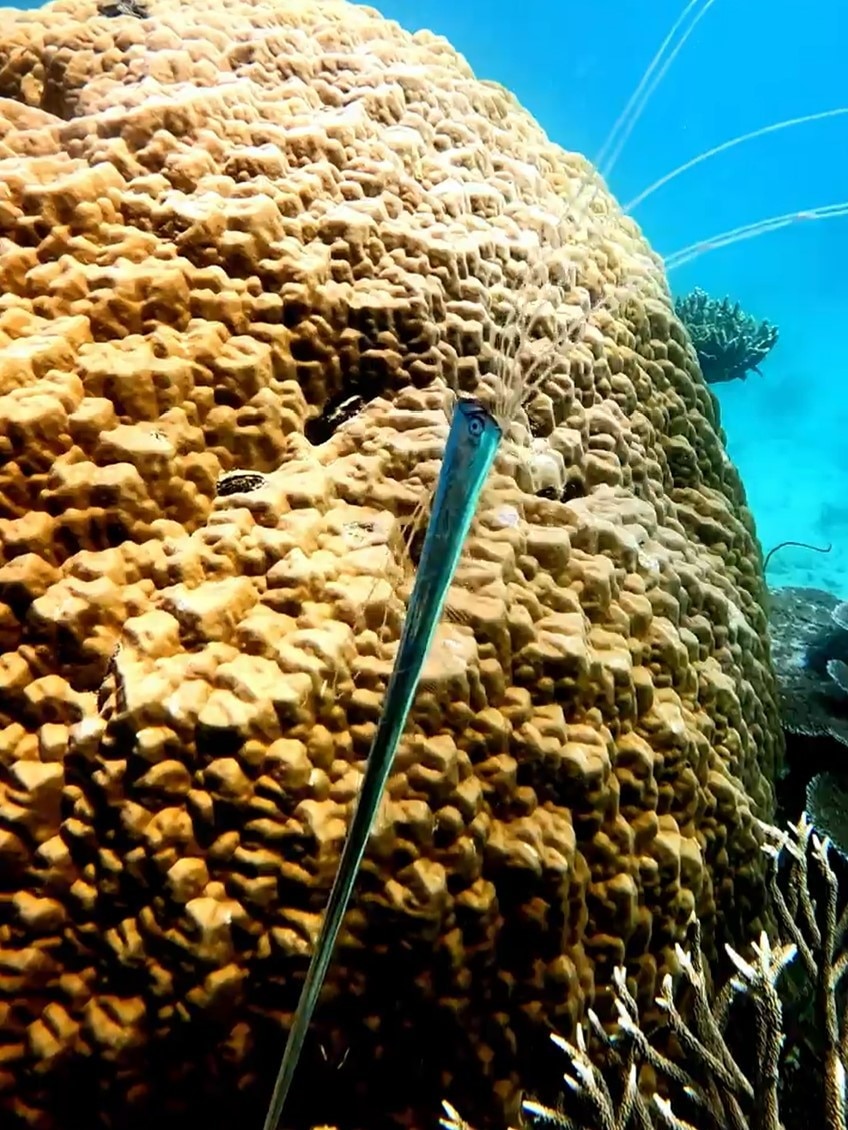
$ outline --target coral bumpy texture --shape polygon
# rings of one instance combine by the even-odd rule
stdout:
[[[753,527],[695,359],[673,314],[660,266],[584,160],[557,148],[505,90],[478,80],[448,44],[344,3],[149,2],[146,18],[101,15],[91,0],[64,1],[3,18],[0,53],[0,1122],[33,1127],[185,1125],[186,1109],[221,1127],[260,1110],[292,1015],[382,701],[407,589],[403,525],[433,485],[446,435],[444,388],[498,392],[538,282],[548,299],[531,330],[547,366],[499,461],[434,647],[309,1042],[290,1119],[372,1127],[397,1118],[428,1125],[446,1095],[474,1117],[514,1117],[520,1081],[534,1086],[555,1029],[569,1035],[590,1004],[608,1016],[612,970],[622,962],[647,1013],[695,911],[708,953],[760,930],[765,884],[753,815],[768,816],[780,742]]]

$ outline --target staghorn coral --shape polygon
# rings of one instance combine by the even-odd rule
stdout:
[[[750,370],[759,373],[758,365],[777,343],[778,329],[765,321],[759,323],[751,315],[744,313],[738,303],[733,304],[728,297],[722,300],[713,299],[696,287],[691,293],[675,301],[675,312],[686,327],[696,352],[704,378],[710,384],[745,378]]]
[[[523,1103],[531,1126],[553,1126],[563,1130],[625,1130],[632,1128],[682,1130],[783,1130],[779,1112],[779,1064],[783,1035],[783,1009],[776,985],[784,969],[797,953],[793,944],[773,948],[763,931],[749,963],[728,946],[737,974],[716,997],[708,987],[697,928],[694,923],[690,951],[678,950],[683,979],[692,999],[692,1021],[685,1019],[675,999],[671,976],[666,977],[658,1003],[667,1014],[669,1027],[680,1050],[670,1057],[655,1048],[642,1029],[638,1008],[627,986],[623,968],[616,975],[619,1034],[610,1038],[591,1011],[590,1022],[617,1079],[612,1088],[592,1058],[582,1028],[578,1028],[576,1046],[555,1036],[555,1042],[570,1060],[570,1071],[564,1078],[584,1116],[570,1116],[565,1096],[558,1112],[532,1100]],[[757,1050],[752,1081],[747,1078],[728,1043],[730,1018],[735,999],[744,993],[754,1006]],[[639,1088],[639,1070],[658,1079],[663,1090],[673,1090],[676,1102],[670,1101],[658,1088],[648,1098]]]
[[[590,208],[570,207],[592,170],[554,145],[504,90],[478,80],[445,42],[344,3],[149,2],[149,18],[99,15],[93,0],[63,1],[5,19],[0,37],[0,734],[0,1113],[6,1125],[183,1125],[187,1106],[212,1129],[261,1108],[315,934],[378,713],[403,610],[405,525],[432,485],[445,440],[444,389],[498,393],[510,364],[539,378],[493,479],[431,658],[317,1018],[295,1122],[337,1119],[344,1128],[403,1120],[424,1126],[443,1090],[460,1085],[472,1111],[499,1121],[516,1109],[520,1072],[544,1074],[550,1026],[569,1033],[588,1008],[612,1009],[612,971],[624,962],[647,1013],[695,911],[708,955],[760,928],[765,892],[754,815],[767,813],[781,747],[754,536],[744,497],[655,259],[599,183]]]
[[[567,1056],[566,1089],[556,1109],[528,1099],[522,1105],[530,1127],[565,1130],[799,1130],[813,1124],[824,1130],[846,1130],[845,1073],[848,1062],[848,1015],[842,983],[848,967],[848,907],[839,907],[838,878],[829,855],[829,843],[818,839],[805,815],[785,832],[763,823],[764,849],[772,858],[771,891],[777,913],[779,942],[773,944],[763,931],[748,961],[728,946],[735,972],[719,993],[712,988],[704,965],[698,924],[694,918],[688,952],[678,949],[684,992],[676,991],[668,975],[659,1002],[678,1045],[671,1058],[658,1050],[644,1028],[623,967],[615,971],[617,1030],[610,1036],[591,1009],[588,1015],[590,1044],[583,1026],[578,1026],[574,1045],[556,1034],[552,1040]],[[785,1037],[783,995],[791,1013],[806,1005],[815,1038],[812,1062],[798,1069],[800,1027],[793,1030],[795,1043]],[[471,1130],[453,1105],[444,1102],[443,1130]],[[749,1064],[748,1075],[739,1064],[740,1051]],[[799,973],[794,990],[790,980],[793,970]]]

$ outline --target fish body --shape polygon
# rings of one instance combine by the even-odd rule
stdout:
[[[495,457],[502,435],[501,428],[489,411],[476,399],[462,399],[456,404],[417,572],[377,731],[367,758],[364,778],[323,921],[288,1038],[263,1130],[276,1130],[333,951],[401,735],[405,727],[423,667],[439,621],[484,484]]]

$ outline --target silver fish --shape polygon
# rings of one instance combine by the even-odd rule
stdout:
[[[502,438],[502,429],[490,412],[476,399],[462,399],[456,404],[434,497],[433,505],[404,625],[377,730],[367,761],[363,782],[315,948],[289,1034],[263,1129],[276,1130],[349,901],[376,813],[413,700],[421,674],[486,479]]]

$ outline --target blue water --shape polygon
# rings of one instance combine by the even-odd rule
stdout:
[[[848,597],[848,250],[847,218],[800,224],[708,255],[671,273],[672,290],[681,295],[697,285],[716,296],[730,295],[751,313],[779,325],[780,341],[763,365],[763,376],[716,387],[731,454],[742,474],[764,548],[788,538],[833,546],[828,556],[790,548],[776,556],[768,574],[773,584],[814,584]],[[624,203],[675,166],[724,141],[776,121],[847,105],[848,7],[844,0],[823,0],[804,8],[789,0],[715,0],[641,116],[610,178],[611,190]],[[426,27],[446,36],[481,77],[502,82],[535,115],[555,142],[594,156],[666,34],[684,6],[684,0],[594,0],[559,4],[540,0],[384,0],[379,9],[411,30]],[[634,212],[654,248],[664,255],[743,224],[785,213],[848,200],[848,116],[773,134],[725,153],[666,186]]]
[[[768,572],[772,584],[814,584],[848,596],[848,217],[796,226],[705,255],[670,275],[675,294],[698,286],[719,297],[729,294],[753,314],[778,325],[781,339],[762,367],[763,376],[716,387],[731,455],[741,471],[764,548],[789,538],[833,546],[828,556],[792,549],[777,554]],[[609,180],[613,192],[624,203],[668,171],[721,142],[777,121],[847,105],[848,6],[841,0],[823,0],[802,10],[789,0],[716,0],[663,80],[633,132]],[[594,156],[684,4],[683,0],[615,0],[557,4],[544,0],[462,0],[385,0],[378,8],[410,29],[427,27],[449,38],[480,76],[509,86],[558,144]],[[779,214],[848,200],[848,116],[773,134],[725,153],[667,185],[633,213],[655,249],[665,255],[721,232]]]

